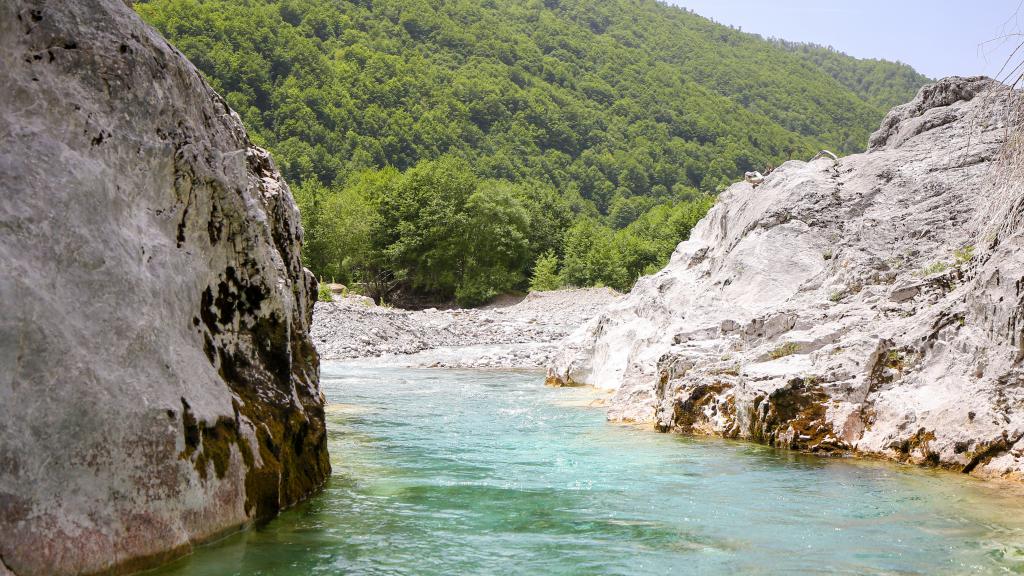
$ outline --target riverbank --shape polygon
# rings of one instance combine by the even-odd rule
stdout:
[[[587,288],[532,293],[519,300],[506,300],[476,309],[425,310],[415,311],[369,305],[364,300],[344,299],[334,302],[319,302],[315,305],[312,335],[321,357],[326,360],[346,360],[361,359],[394,366],[453,368],[507,368],[518,369],[541,368],[549,363],[558,347],[551,345],[563,339],[623,295],[609,288]]]

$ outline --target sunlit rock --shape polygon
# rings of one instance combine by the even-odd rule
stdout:
[[[782,164],[756,188],[743,181],[727,190],[662,271],[639,281],[633,292],[574,334],[550,368],[551,382],[585,383],[615,390],[610,418],[650,422],[660,429],[756,439],[770,444],[821,452],[854,451],[988,475],[1019,476],[1024,468],[1024,380],[1020,377],[1024,320],[1024,191],[1017,182],[996,184],[997,160],[1006,133],[1011,95],[1006,89],[984,78],[950,78],[922,89],[916,100],[889,113],[865,154]]]
[[[0,367],[0,564],[19,576],[130,572],[186,552],[195,544],[275,513],[318,489],[329,472],[317,355],[308,335],[315,281],[299,262],[301,231],[296,205],[267,153],[250,144],[240,121],[184,58],[119,0],[7,1],[0,3],[0,177]]]

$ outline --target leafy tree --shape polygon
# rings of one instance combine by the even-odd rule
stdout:
[[[379,225],[377,207],[371,197],[378,189],[369,187],[381,185],[380,173],[363,174],[354,184],[333,191],[324,200],[318,242],[324,251],[322,257],[325,274],[342,282],[349,283],[364,281],[375,272],[378,255],[374,248],[373,232]],[[384,179],[394,175],[384,172]]]
[[[566,232],[562,276],[566,284],[572,286],[586,286],[605,285],[621,290],[628,290],[631,283],[628,272],[620,259],[615,244],[613,230],[592,219],[583,218]]]
[[[646,196],[634,196],[632,197],[618,197],[612,203],[609,213],[609,221],[613,228],[618,229],[624,228],[630,224],[658,203],[658,199]]]
[[[461,252],[465,260],[463,274],[455,293],[457,301],[463,305],[479,304],[500,293],[512,289],[523,280],[522,271],[529,265],[529,238],[530,215],[513,193],[511,187],[505,183],[485,182],[469,198],[465,206],[468,220]]]
[[[383,252],[390,269],[403,271],[413,288],[444,297],[453,294],[461,282],[465,269],[466,232],[470,224],[470,218],[465,209],[466,204],[476,187],[477,179],[465,160],[449,156],[436,161],[422,163],[405,173],[396,186],[387,188],[380,202],[380,218],[372,236]]]
[[[548,251],[537,258],[534,266],[533,275],[530,282],[530,291],[547,291],[560,289],[562,286],[562,282],[557,270],[558,266],[558,258],[554,251]]]
[[[508,187],[522,206],[529,214],[530,227],[528,232],[529,250],[529,262],[533,261],[541,254],[551,251],[561,253],[564,232],[573,222],[580,208],[573,205],[567,195],[560,194],[552,187],[540,182],[529,182],[514,186],[507,182],[503,184]]]
[[[316,271],[321,277],[325,274],[330,275],[332,268],[327,255],[329,250],[325,243],[326,237],[323,218],[323,205],[329,190],[318,181],[312,180],[291,188],[294,198],[302,216],[304,233],[303,258],[307,266]]]

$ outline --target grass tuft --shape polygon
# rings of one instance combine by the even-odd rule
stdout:
[[[774,360],[795,354],[800,350],[798,344],[790,342],[783,344],[769,353],[769,357]]]

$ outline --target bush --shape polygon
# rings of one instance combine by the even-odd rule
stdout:
[[[329,284],[322,282],[318,282],[318,301],[323,302],[333,302],[333,297],[330,288]]]
[[[921,277],[925,277],[944,272],[952,266],[948,263],[943,261],[937,261],[918,271],[917,275]]]
[[[790,342],[781,345],[777,348],[771,351],[769,354],[770,359],[774,360],[795,354],[800,350],[798,344]]]
[[[614,234],[611,229],[592,219],[585,218],[573,225],[566,233],[564,250],[565,254],[562,273],[565,284],[579,287],[605,285],[621,290],[628,290],[631,279],[616,247]]]
[[[965,264],[973,258],[974,254],[974,245],[968,245],[954,251],[955,266],[959,267]]]
[[[558,257],[553,251],[549,251],[539,256],[535,264],[533,274],[530,284],[530,291],[547,291],[560,289],[562,286],[562,282],[557,270],[558,264]]]

